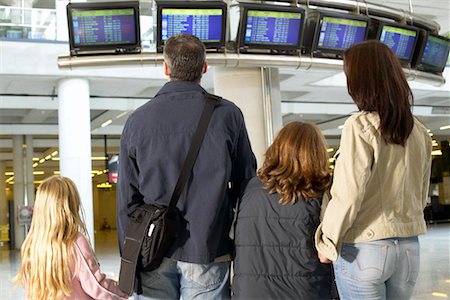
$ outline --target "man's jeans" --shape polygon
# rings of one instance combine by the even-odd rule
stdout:
[[[230,262],[226,262],[206,264],[199,264],[187,263],[166,258],[165,257],[159,268],[153,271],[141,273],[143,294],[134,298],[137,299],[182,299],[186,300],[195,299],[230,299],[229,278],[229,272]]]
[[[372,300],[379,299],[410,299],[418,276],[420,259],[419,252],[419,244],[417,236],[409,238],[392,238],[362,243],[350,244],[343,244],[339,256],[334,265],[337,286],[341,300],[356,299]]]

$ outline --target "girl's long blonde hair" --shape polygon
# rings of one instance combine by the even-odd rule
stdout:
[[[47,299],[61,299],[71,294],[72,290],[71,282],[74,274],[74,255],[73,248],[79,231],[86,233],[85,225],[80,214],[81,203],[79,194],[73,181],[68,178],[60,176],[52,176],[43,181],[37,190],[32,221],[30,230],[21,248],[21,254],[22,260],[19,272],[15,278],[17,282],[21,282],[26,288],[27,297],[34,300]]]

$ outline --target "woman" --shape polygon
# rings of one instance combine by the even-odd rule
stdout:
[[[431,155],[431,139],[426,129],[411,113],[412,94],[398,60],[388,47],[380,42],[372,40],[351,47],[344,54],[344,71],[347,77],[347,89],[359,111],[345,122],[341,137],[340,154],[336,162],[333,184],[331,190],[332,199],[325,213],[323,221],[316,233],[316,245],[322,262],[333,261],[339,294],[342,300],[349,299],[408,299],[412,294],[419,270],[419,248],[418,235],[427,232],[423,214],[425,206],[430,177]]]
[[[328,156],[324,139],[318,128],[314,125],[300,122],[292,122],[285,126],[279,133],[274,142],[267,150],[263,166],[258,172],[258,176],[251,179],[246,188],[239,207],[235,231],[236,256],[234,263],[234,276],[232,285],[233,297],[239,299],[331,299],[332,286],[330,265],[320,264],[313,242],[314,233],[320,222],[321,199],[330,182]]]
[[[80,216],[81,204],[79,194],[73,181],[68,178],[60,176],[52,176],[43,181],[37,190],[32,222],[29,232],[22,246],[21,253],[22,259],[20,269],[15,281],[24,285],[28,299],[38,300],[57,299],[98,299],[113,300],[126,299],[129,297],[121,291],[113,280],[109,279],[100,271],[97,259],[85,236],[86,232],[85,225]]]

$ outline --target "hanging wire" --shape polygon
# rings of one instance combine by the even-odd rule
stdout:
[[[295,68],[298,69],[301,67],[302,58],[302,55],[301,48],[298,52],[298,56],[299,60],[297,67]]]
[[[409,0],[409,5],[410,17],[412,27],[414,25],[413,22],[413,7],[412,0]]]
[[[308,0],[305,1],[306,3],[305,18],[307,19],[310,12],[310,1]],[[302,63],[302,54],[300,49],[299,54],[299,63],[297,67],[298,70],[301,67]],[[311,51],[310,56],[310,63],[306,70],[309,70],[311,68],[312,64],[313,55],[313,51]],[[302,38],[303,40],[303,37]]]
[[[369,18],[370,16],[369,11],[369,7],[366,1],[367,0],[363,0],[364,4],[365,4],[366,14]]]

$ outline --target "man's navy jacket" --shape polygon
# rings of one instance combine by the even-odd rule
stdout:
[[[178,225],[178,236],[167,257],[186,262],[204,264],[212,262],[215,258],[232,252],[233,246],[228,236],[232,220],[232,208],[235,203],[241,183],[255,175],[256,161],[250,145],[242,113],[236,105],[229,101],[223,99],[214,111],[198,156],[190,176],[177,204],[179,214]],[[138,205],[144,202],[168,205],[170,199],[202,112],[206,100],[199,83],[186,81],[171,81],[166,83],[154,98],[131,114],[126,122],[121,138],[117,192],[117,203],[119,246],[122,251],[128,221],[128,215]]]

